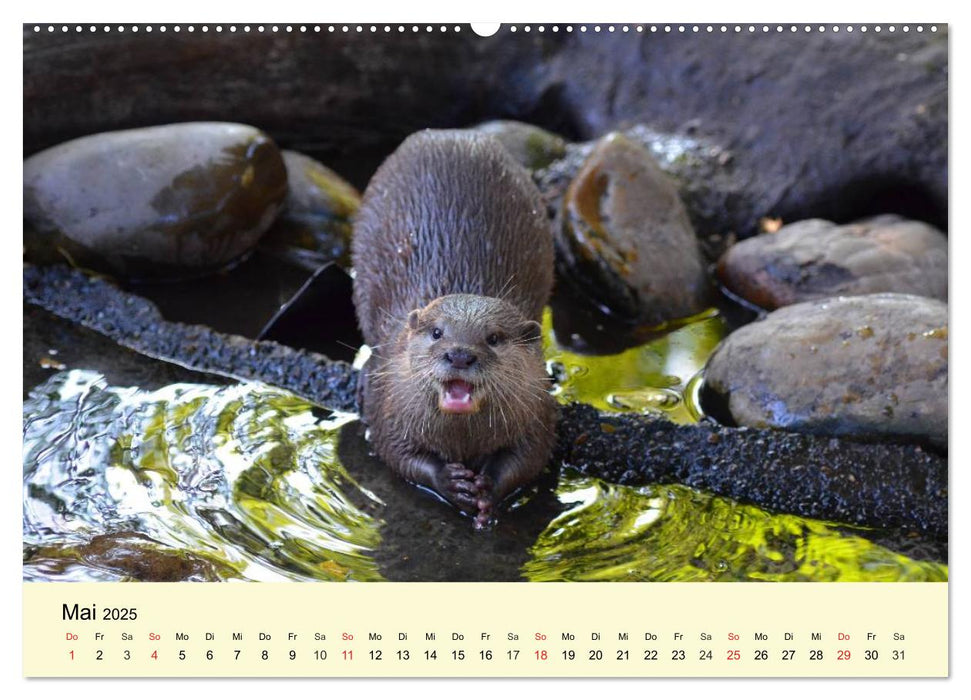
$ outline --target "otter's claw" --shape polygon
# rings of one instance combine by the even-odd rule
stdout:
[[[480,474],[476,476],[474,484],[476,489],[476,505],[478,512],[474,520],[474,527],[477,529],[486,529],[495,524],[495,519],[493,513],[496,503],[494,484],[493,480],[486,474]]]
[[[478,490],[475,483],[475,474],[460,463],[448,463],[440,470],[438,489],[440,494],[463,511],[471,514],[478,510]]]

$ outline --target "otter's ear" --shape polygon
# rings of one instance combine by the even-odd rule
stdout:
[[[540,343],[542,334],[540,324],[535,321],[528,321],[521,324],[519,331],[519,336],[521,341]]]
[[[420,310],[416,309],[411,311],[408,316],[407,322],[410,329],[413,331],[417,329],[419,325],[420,319]]]

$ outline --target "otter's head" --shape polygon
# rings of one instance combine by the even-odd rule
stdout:
[[[542,391],[546,375],[542,361],[540,324],[522,315],[514,306],[498,298],[460,294],[440,297],[422,309],[412,311],[408,317],[408,346],[414,379],[418,379],[423,391],[433,394],[439,410],[445,414],[475,414],[487,406],[491,412],[508,403],[513,395]]]

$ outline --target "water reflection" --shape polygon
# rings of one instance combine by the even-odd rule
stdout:
[[[938,581],[948,580],[946,565],[914,561],[864,539],[841,531],[828,524],[787,515],[774,515],[753,506],[741,505],[678,485],[633,487],[619,486],[567,473],[561,478],[558,497],[571,508],[554,519],[532,548],[532,560],[523,567],[524,577],[536,581]]]
[[[25,578],[41,577],[50,570],[52,558],[70,559],[69,577],[79,578],[86,566],[92,578],[136,576],[129,561],[110,548],[91,545],[103,534],[132,534],[140,539],[125,546],[144,558],[154,558],[160,571],[182,571],[189,579],[299,580],[373,580],[381,578],[368,553],[378,544],[378,522],[353,505],[346,494],[368,499],[336,460],[335,431],[352,416],[317,419],[307,403],[286,392],[261,385],[244,384],[225,387],[179,384],[152,392],[107,386],[100,374],[87,371],[61,372],[33,391],[24,405],[24,514]],[[167,556],[191,555],[200,565],[179,570],[165,564]]]
[[[692,390],[708,357],[727,332],[727,325],[717,313],[708,310],[663,336],[616,354],[600,356],[582,355],[565,350],[556,343],[549,311],[544,320],[548,366],[557,380],[556,397],[563,403],[575,401],[590,404],[605,411],[628,412],[662,416],[679,423],[696,422],[702,414]]]

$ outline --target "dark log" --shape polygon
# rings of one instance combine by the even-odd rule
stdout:
[[[640,416],[605,414],[587,405],[576,404],[561,408],[555,462],[616,483],[633,484],[676,482],[770,509],[820,519],[877,528],[901,528],[941,542],[947,538],[948,478],[946,458],[912,445],[871,443],[783,432],[723,427],[705,423],[684,426]],[[348,364],[267,341],[253,341],[200,326],[165,321],[151,302],[83,272],[62,266],[42,267],[24,267],[24,301],[107,336],[121,345],[150,356],[206,373],[265,382],[286,389],[325,408],[354,411],[357,372]]]
[[[142,297],[125,292],[102,278],[90,277],[82,272],[63,266],[39,267],[25,265],[24,270],[24,300],[106,336],[118,344],[149,356],[198,371],[243,380],[259,381],[285,389],[323,407],[343,411],[355,411],[357,374],[349,364],[331,360],[320,354],[290,348],[271,341],[254,341],[238,336],[216,332],[207,326],[170,322],[164,319],[155,305]]]

